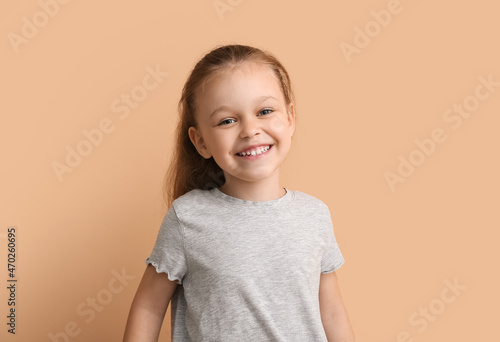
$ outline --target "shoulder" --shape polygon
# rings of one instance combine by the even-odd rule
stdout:
[[[173,205],[177,207],[181,207],[187,205],[192,206],[193,204],[203,202],[209,200],[211,195],[209,190],[197,189],[193,189],[180,196],[173,201]]]
[[[294,220],[303,222],[303,229],[311,229],[316,233],[318,233],[325,238],[327,238],[332,226],[332,217],[328,205],[318,197],[299,191],[295,191],[295,201],[292,209]]]
[[[208,190],[198,189],[194,189],[180,196],[173,201],[172,206],[178,216],[182,216],[184,212],[192,214],[197,212],[201,212],[205,208],[211,204],[213,204],[213,197]]]
[[[317,197],[298,190],[294,190],[295,198],[293,206],[298,211],[305,213],[310,217],[315,217],[315,218],[328,221],[330,218],[330,210],[327,204]]]
[[[300,208],[305,208],[326,214],[331,215],[327,204],[320,199],[312,195],[297,190],[293,190],[295,197],[294,205]]]

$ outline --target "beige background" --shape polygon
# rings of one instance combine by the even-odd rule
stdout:
[[[289,70],[297,97],[297,128],[291,152],[282,168],[282,185],[317,196],[329,205],[337,239],[347,262],[338,272],[342,291],[358,341],[498,341],[499,277],[497,273],[500,190],[499,136],[500,86],[492,86],[488,96],[478,77],[500,81],[499,6],[492,1],[370,1],[320,1],[312,2],[223,0],[185,1],[107,2],[71,1],[56,8],[53,1],[25,1],[0,4],[2,41],[0,150],[2,163],[0,183],[1,333],[2,341],[52,341],[48,337],[68,330],[73,336],[58,341],[121,341],[128,311],[166,209],[161,200],[162,178],[170,159],[177,104],[184,81],[195,62],[216,45],[231,43],[250,44],[273,52]],[[7,227],[17,226],[17,335],[7,334]],[[52,163],[66,164],[67,148],[93,146],[78,164],[58,178]],[[465,102],[475,109],[459,126],[445,120],[444,113]],[[391,187],[384,174],[398,174],[399,156],[420,164]],[[414,141],[429,138],[436,129],[446,136],[428,156],[420,152]],[[111,108],[113,104],[131,91],[138,101],[125,118]],[[93,131],[106,122],[115,128],[92,146],[82,130]],[[143,77],[157,67],[164,73],[153,89],[142,92]],[[385,27],[375,23],[372,12],[389,8],[394,12]],[[170,307],[159,340],[170,341]],[[358,30],[369,29],[370,41],[364,48]],[[358,43],[358,51],[348,55],[340,47]],[[454,293],[447,290],[446,281],[462,284]],[[214,7],[225,3],[226,11],[219,16]],[[128,278],[116,280],[116,273],[124,272]],[[458,113],[449,114],[456,121]]]

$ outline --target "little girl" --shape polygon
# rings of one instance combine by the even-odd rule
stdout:
[[[251,341],[350,342],[355,340],[341,296],[335,272],[345,262],[334,235],[329,209],[325,203],[310,195],[281,186],[279,175],[280,167],[290,149],[295,126],[294,98],[288,73],[273,55],[253,47],[238,45],[227,45],[212,50],[196,64],[185,84],[179,104],[180,119],[176,135],[176,148],[166,179],[168,211],[163,220],[151,255],[145,262],[147,266],[131,307],[124,336],[124,342],[157,341],[166,310],[171,300],[171,341],[210,341],[233,342]]]

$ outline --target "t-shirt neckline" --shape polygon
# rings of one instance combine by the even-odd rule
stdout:
[[[228,204],[245,207],[256,207],[263,208],[270,207],[274,208],[283,207],[287,205],[292,201],[294,196],[293,191],[285,187],[282,188],[287,192],[283,196],[277,199],[270,200],[264,201],[255,201],[247,200],[231,196],[221,191],[219,188],[215,187],[209,191],[213,197],[214,197],[219,201]]]

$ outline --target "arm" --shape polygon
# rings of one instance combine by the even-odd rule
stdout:
[[[335,272],[321,274],[319,292],[319,300],[322,323],[329,342],[354,342],[354,334],[344,305],[341,296],[340,290]]]
[[[124,335],[123,342],[156,342],[158,339],[162,323],[169,303],[174,292],[178,285],[177,281],[170,281],[166,273],[157,273],[155,267],[150,264],[147,266],[142,279],[132,303],[127,322]]]

